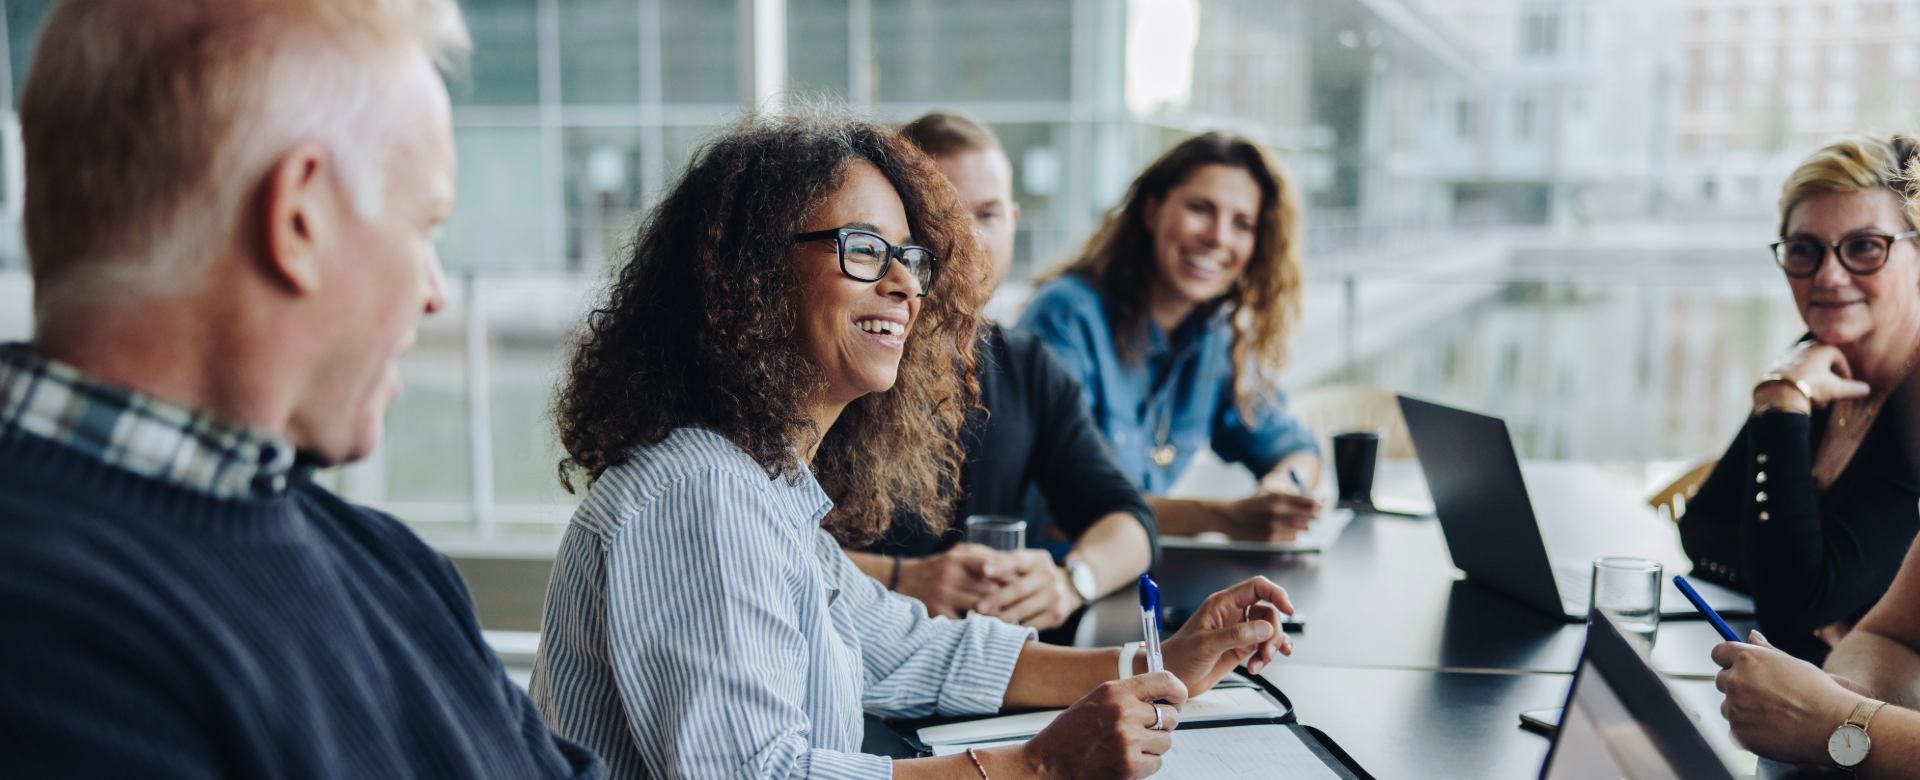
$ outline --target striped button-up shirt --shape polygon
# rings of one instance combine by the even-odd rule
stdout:
[[[27,343],[0,344],[0,438],[24,433],[47,439],[80,451],[109,465],[222,499],[259,498],[283,493],[296,456],[293,445],[264,431],[87,378],[72,366],[43,358]]]
[[[714,432],[684,427],[603,474],[593,485],[564,536],[549,591],[531,693],[551,728],[599,753],[620,778],[887,778],[892,774],[888,759],[860,753],[863,711],[896,718],[997,711],[1022,646],[1033,632],[985,617],[961,621],[927,617],[921,603],[890,592],[858,570],[818,524],[832,504],[809,474],[794,482],[770,478],[747,454]]]

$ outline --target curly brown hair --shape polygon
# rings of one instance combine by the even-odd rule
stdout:
[[[1256,401],[1271,397],[1287,354],[1288,336],[1300,309],[1302,278],[1301,212],[1298,198],[1277,162],[1264,148],[1240,136],[1210,132],[1187,139],[1164,153],[1138,176],[1080,255],[1057,272],[1081,275],[1106,297],[1115,346],[1124,360],[1140,360],[1147,340],[1148,300],[1156,271],[1152,236],[1144,216],[1149,202],[1159,202],[1203,166],[1217,164],[1242,169],[1254,179],[1261,191],[1255,249],[1242,276],[1227,293],[1198,307],[1197,316],[1211,316],[1225,307],[1234,314],[1231,357],[1236,368],[1236,401],[1243,414],[1253,416]]]
[[[971,225],[952,188],[924,153],[886,129],[825,108],[800,108],[782,116],[748,115],[703,146],[679,183],[642,223],[627,260],[614,270],[604,301],[588,314],[553,408],[566,458],[559,463],[560,482],[571,492],[576,474],[590,481],[625,461],[635,448],[658,443],[678,427],[702,427],[722,435],[751,456],[773,478],[800,479],[803,467],[795,443],[812,439],[810,402],[826,388],[820,369],[803,356],[793,336],[802,299],[792,259],[793,236],[842,184],[850,164],[863,159],[884,174],[902,200],[913,237],[938,257],[937,277],[918,310],[893,388],[850,403],[822,438],[810,467],[837,509],[821,524],[845,546],[865,545],[885,532],[898,508],[918,517],[941,518],[958,490],[962,453],[957,433],[978,395],[973,350],[981,259]]]

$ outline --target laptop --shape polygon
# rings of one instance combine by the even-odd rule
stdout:
[[[1664,561],[1684,560],[1675,537],[1670,534],[1651,541],[1663,554],[1646,556],[1644,543],[1637,549],[1604,549],[1613,544],[1603,541],[1588,549],[1556,551],[1565,557],[1550,557],[1520,465],[1503,420],[1400,395],[1399,401],[1453,561],[1473,582],[1548,613],[1574,622],[1587,619],[1592,561],[1602,556],[1632,554]],[[1698,579],[1691,581],[1704,599],[1723,616],[1752,616],[1751,597]],[[1662,576],[1661,619],[1701,618],[1667,576]]]
[[[1539,778],[1545,780],[1733,780],[1736,773],[1648,662],[1644,646],[1629,639],[1610,618],[1595,610],[1591,616],[1586,646]]]

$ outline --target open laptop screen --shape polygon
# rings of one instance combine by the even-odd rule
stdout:
[[[1541,776],[1545,780],[1673,780],[1677,779],[1730,780],[1734,776],[1696,724],[1648,662],[1642,650],[1627,639],[1612,621],[1597,611],[1591,613],[1587,644]]]
[[[1635,719],[1615,692],[1610,681],[1589,662],[1583,661],[1577,675],[1578,683],[1563,712],[1556,734],[1556,741],[1543,776],[1546,780],[1619,780],[1680,780],[1680,776],[1667,761],[1654,737],[1641,722]]]

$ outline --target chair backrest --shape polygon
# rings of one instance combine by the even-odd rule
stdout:
[[[1414,456],[1412,441],[1394,394],[1363,385],[1326,385],[1296,392],[1289,396],[1289,413],[1315,431],[1325,459],[1331,457],[1331,437],[1335,432],[1380,430],[1383,434],[1381,456],[1392,458],[1410,458]]]
[[[1687,502],[1694,497],[1700,486],[1710,474],[1717,463],[1717,459],[1708,459],[1691,469],[1668,485],[1655,493],[1648,501],[1661,517],[1678,523],[1687,510]]]

